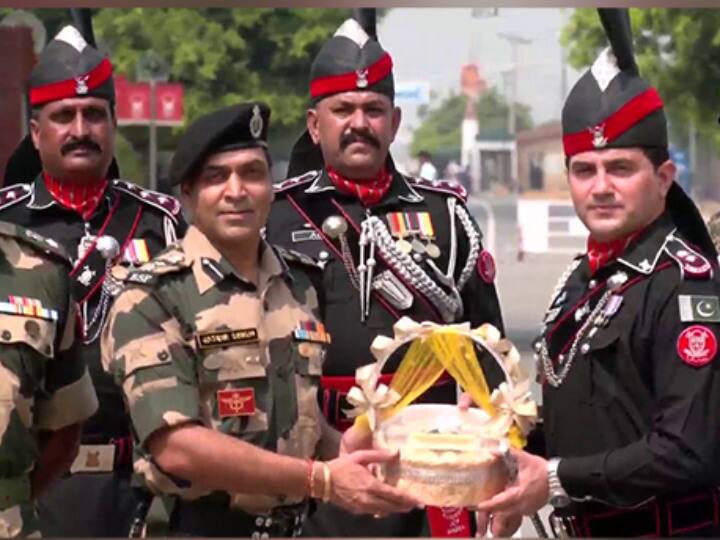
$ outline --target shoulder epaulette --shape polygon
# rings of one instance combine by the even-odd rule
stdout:
[[[136,269],[130,270],[123,280],[127,283],[134,283],[144,285],[150,285],[155,283],[160,276],[171,273],[177,272],[190,266],[190,262],[187,258],[185,253],[179,243],[174,243],[169,246],[150,261]]]
[[[67,263],[71,263],[71,258],[65,249],[57,242],[34,231],[12,223],[0,221],[0,235],[14,238],[44,253],[61,259]]]
[[[303,185],[311,182],[317,179],[321,172],[318,170],[312,170],[298,176],[283,181],[283,182],[274,185],[274,193],[280,193],[286,191],[300,185]]]
[[[311,257],[302,253],[282,247],[278,245],[272,245],[280,257],[287,262],[297,263],[317,269],[323,268]]]
[[[175,197],[143,188],[135,184],[121,180],[113,180],[112,184],[115,188],[136,198],[141,201],[162,211],[169,215],[176,223],[181,210],[181,204]]]
[[[664,250],[678,265],[680,269],[682,279],[709,279],[713,277],[713,270],[711,262],[707,257],[680,238],[672,234],[667,239],[664,246]]]
[[[30,185],[26,184],[16,184],[0,189],[0,210],[18,203],[30,196],[32,189]]]
[[[406,179],[413,188],[428,190],[453,195],[465,202],[467,201],[468,194],[466,189],[458,182],[451,180],[429,180],[419,177],[405,176]]]

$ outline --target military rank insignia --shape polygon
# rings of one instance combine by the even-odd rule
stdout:
[[[229,389],[217,391],[216,395],[218,407],[218,414],[221,418],[243,416],[250,416],[256,413],[255,393],[253,388],[242,388],[238,389]]]
[[[40,300],[19,296],[14,296],[10,295],[7,302],[0,302],[0,313],[4,313],[13,314],[45,319],[54,321],[58,321],[58,314],[57,310],[44,308]]]
[[[149,261],[151,257],[145,239],[131,239],[126,246],[122,257],[123,261],[135,265],[140,265]]]
[[[323,324],[317,321],[306,321],[302,322],[299,322],[293,333],[296,340],[301,341],[307,341],[327,344],[331,343],[331,335],[326,330]]]
[[[434,226],[429,212],[394,212],[386,214],[386,218],[391,234],[396,240],[396,247],[402,252],[408,254],[412,252],[419,254],[425,254],[434,259],[439,257],[441,253],[439,248],[433,241],[435,238]]]

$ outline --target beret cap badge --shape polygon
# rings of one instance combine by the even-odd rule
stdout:
[[[252,116],[249,123],[249,128],[251,136],[256,139],[261,136],[264,124],[261,114],[260,108],[258,105],[254,105],[252,113]]]

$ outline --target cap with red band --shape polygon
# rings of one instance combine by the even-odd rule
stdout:
[[[29,102],[33,106],[71,97],[99,97],[114,102],[114,85],[112,77],[113,69],[109,60],[86,42],[77,29],[72,26],[65,26],[43,51],[31,75],[29,93]]]
[[[569,94],[562,111],[563,141],[565,155],[569,157],[582,152],[610,148],[647,147],[668,147],[667,130],[662,100],[657,91],[639,76],[632,49],[632,38],[627,10],[600,9],[600,16],[611,45],[600,54],[592,66],[578,81]]]
[[[326,42],[314,60],[311,69],[310,96],[316,101],[339,92],[368,90],[386,95],[392,100],[394,96],[393,63],[389,54],[374,40],[368,35],[355,19],[348,19],[340,26],[331,39]]]

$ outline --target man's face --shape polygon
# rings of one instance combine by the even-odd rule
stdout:
[[[317,104],[316,108],[308,110],[306,119],[309,133],[316,144],[320,144],[326,165],[335,169],[341,174],[349,178],[368,178],[377,174],[386,161],[389,147],[396,135],[400,122],[401,114],[399,108],[395,107],[387,96],[370,91],[349,91],[324,98]]]
[[[250,148],[217,153],[209,156],[197,175],[182,184],[181,188],[183,203],[190,212],[192,223],[207,236],[210,241],[217,246],[233,246],[242,245],[259,240],[261,228],[265,225],[274,196],[269,166],[264,151],[260,148]]]
[[[80,182],[94,180],[105,177],[113,156],[116,125],[111,112],[110,103],[105,99],[93,97],[69,98],[48,103],[41,108],[38,115],[30,121],[32,140],[40,155],[44,170],[52,177]]]
[[[568,174],[571,196],[578,216],[588,229],[594,239],[605,242],[617,239],[642,229],[660,215],[664,209],[666,196],[675,175],[675,165],[668,160],[656,169],[640,148],[626,148],[583,152],[571,157]]]

